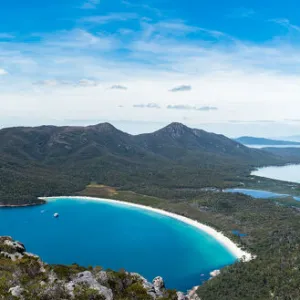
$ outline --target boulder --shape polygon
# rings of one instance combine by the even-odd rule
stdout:
[[[75,278],[71,279],[73,280],[69,282],[66,285],[67,290],[69,291],[72,296],[73,294],[74,289],[77,285],[81,284],[85,284],[90,288],[98,291],[100,295],[104,297],[105,300],[113,300],[113,294],[112,290],[104,286],[103,286],[98,282],[90,271],[83,271],[85,272],[78,273]]]
[[[221,271],[219,270],[215,270],[211,272],[210,271],[210,275],[212,278],[217,276],[220,275]]]
[[[158,276],[153,279],[153,285],[155,293],[158,297],[162,297],[165,291],[165,284],[163,278],[159,276]]]
[[[10,292],[12,296],[20,299],[24,299],[22,295],[22,294],[25,290],[21,287],[20,286],[16,286],[14,287],[13,287],[9,289],[9,294]]]
[[[26,250],[24,245],[22,243],[15,241],[9,240],[11,239],[7,239],[4,241],[4,245],[11,247],[16,252],[23,254]]]
[[[188,300],[188,298],[183,294],[185,293],[179,292],[177,292],[177,300]]]
[[[199,296],[198,297],[197,292],[198,286],[195,286],[192,290],[188,291],[187,298],[189,300],[201,300]]]
[[[98,272],[95,276],[96,280],[101,284],[105,285],[107,284],[109,279],[107,273],[108,272],[102,271]]]

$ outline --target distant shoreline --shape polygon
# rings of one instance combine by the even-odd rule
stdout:
[[[159,214],[167,216],[187,224],[192,226],[210,235],[226,248],[231,253],[238,259],[245,262],[250,261],[256,257],[250,253],[243,250],[241,248],[222,233],[207,225],[203,224],[199,222],[183,216],[160,209],[155,208],[148,206],[138,204],[129,202],[100,198],[81,196],[73,196],[75,197],[69,196],[61,197],[39,197],[40,200],[49,201],[55,201],[55,200],[68,198],[73,199],[102,202],[118,204],[125,205],[138,208],[145,210],[151,211]]]
[[[18,208],[27,207],[34,206],[43,205],[46,203],[31,203],[29,204],[12,205],[7,204],[3,205],[0,205],[0,208]],[[39,199],[41,199],[40,197]]]

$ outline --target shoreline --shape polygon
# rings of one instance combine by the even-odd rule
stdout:
[[[34,206],[43,205],[46,203],[33,203],[31,204],[12,205],[0,205],[0,208],[18,208],[27,207]]]
[[[187,217],[149,206],[128,202],[118,200],[114,200],[102,198],[89,197],[85,196],[61,196],[59,197],[39,197],[40,200],[49,201],[53,201],[61,199],[72,199],[92,201],[110,203],[128,206],[146,210],[153,212],[170,217],[177,220],[194,227],[201,231],[205,232],[211,236],[221,244],[232,254],[240,261],[247,262],[255,258],[255,256],[250,253],[243,250],[236,244],[222,233],[209,226]]]

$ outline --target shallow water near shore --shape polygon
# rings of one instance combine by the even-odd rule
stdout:
[[[230,193],[239,193],[247,195],[257,199],[261,199],[280,198],[285,198],[290,196],[288,194],[284,194],[276,193],[268,191],[260,190],[249,189],[235,188],[230,188],[232,189],[227,189],[223,190],[223,192]]]
[[[39,255],[45,262],[59,264],[68,264],[77,263],[84,266],[99,266],[116,270],[123,268],[132,272],[138,272],[149,280],[159,275],[165,279],[167,287],[184,291],[202,283],[209,278],[209,272],[223,267],[234,262],[236,258],[232,253],[210,235],[194,227],[164,215],[134,207],[124,205],[74,199],[60,199],[41,206],[18,208],[0,208],[0,235],[8,235],[24,243],[28,251]],[[52,214],[59,212],[59,218],[55,219]]]

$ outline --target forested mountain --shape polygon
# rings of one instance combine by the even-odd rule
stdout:
[[[139,190],[152,194],[151,190],[155,188],[171,188],[217,186],[223,186],[245,173],[252,167],[270,164],[280,164],[287,161],[283,158],[262,150],[248,148],[224,136],[191,128],[179,123],[173,123],[162,129],[152,133],[133,136],[117,129],[110,124],[105,123],[97,125],[84,127],[58,127],[52,126],[8,128],[0,130],[0,203],[27,203],[34,200],[38,196],[69,194],[81,190],[91,182],[102,183],[126,189]]]
[[[245,145],[264,145],[268,146],[277,145],[300,145],[300,142],[287,141],[283,140],[276,140],[264,138],[252,137],[248,136],[244,136],[236,139],[234,140]]]
[[[285,148],[267,147],[262,149],[277,156],[279,156],[286,160],[295,161],[300,159],[300,148],[291,146],[289,147]]]
[[[187,155],[187,151],[193,151],[204,154],[212,154],[226,156],[235,156],[235,159],[242,159],[248,162],[251,159],[257,160],[274,158],[269,155],[259,150],[250,149],[224,136],[206,132],[202,130],[192,129],[180,123],[173,123],[164,128],[153,133],[137,135],[137,136],[130,135],[117,129],[109,123],[104,123],[93,126],[81,127],[58,127],[52,126],[8,128],[0,130],[0,153],[9,156],[14,159],[19,159],[23,161],[36,161],[45,164],[58,164],[62,161],[65,162],[65,157],[69,161],[76,159],[83,160],[107,154],[132,157],[140,155],[158,155],[177,160],[180,156],[180,152]]]

